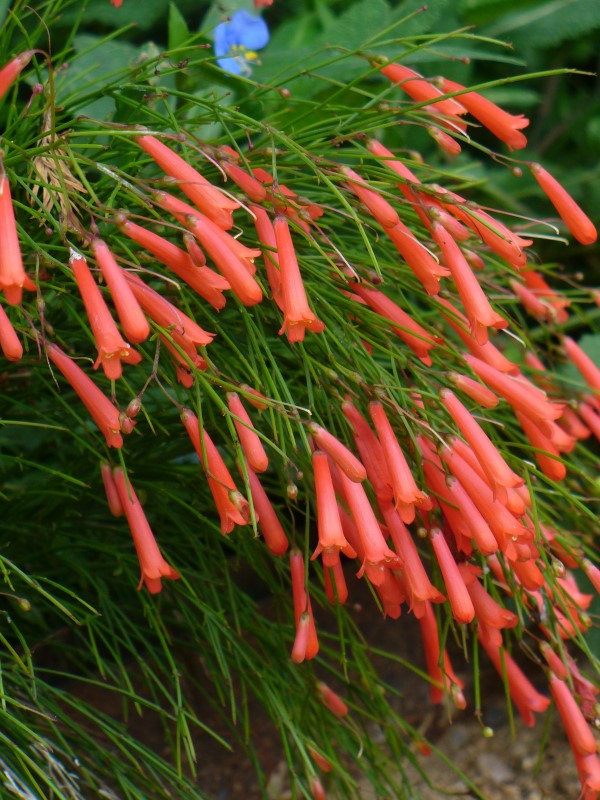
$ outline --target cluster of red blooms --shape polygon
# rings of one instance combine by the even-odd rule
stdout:
[[[491,304],[478,277],[488,251],[506,262],[520,278],[511,281],[513,295],[534,318],[551,326],[567,319],[569,302],[550,286],[527,258],[531,242],[461,196],[442,187],[423,184],[406,165],[374,138],[366,146],[378,165],[393,173],[403,202],[419,216],[429,238],[423,242],[404,224],[396,208],[359,174],[346,166],[331,165],[342,187],[378,225],[465,348],[461,372],[431,374],[436,397],[412,393],[410,418],[387,394],[365,388],[365,396],[341,397],[341,408],[359,456],[318,423],[309,424],[318,540],[312,558],[321,556],[327,596],[331,603],[344,603],[349,594],[341,558],[355,559],[378,595],[387,616],[398,618],[405,603],[420,622],[433,703],[450,694],[458,708],[466,705],[463,688],[440,641],[433,605],[446,603],[458,626],[475,622],[479,642],[506,683],[515,704],[528,726],[551,701],[535,689],[505,646],[502,630],[517,626],[517,615],[503,606],[502,597],[518,596],[533,617],[552,606],[553,627],[542,626],[541,654],[547,663],[550,689],[577,761],[585,800],[599,796],[600,763],[589,721],[597,719],[596,691],[566,654],[564,643],[590,625],[586,612],[592,597],[579,591],[573,570],[580,567],[600,591],[600,571],[535,515],[525,475],[509,465],[470,406],[492,409],[502,402],[511,407],[543,474],[554,481],[564,480],[568,468],[562,455],[593,433],[600,441],[600,370],[571,338],[559,338],[564,357],[575,364],[587,386],[574,408],[559,397],[537,354],[528,353],[526,374],[491,342],[491,333],[510,324]],[[263,278],[282,317],[280,331],[293,345],[325,330],[307,294],[295,249],[301,233],[318,238],[322,210],[224,146],[210,154],[241,193],[240,199],[210,182],[173,148],[141,128],[133,139],[191,203],[165,191],[153,190],[151,200],[181,226],[182,247],[120,213],[116,217],[117,228],[217,311],[223,308],[229,291],[248,309],[264,301]],[[124,365],[138,364],[143,356],[134,348],[157,331],[183,387],[192,387],[197,370],[208,370],[205,350],[215,338],[135,272],[124,268],[105,240],[91,235],[83,246],[88,256],[72,249],[70,265],[97,348],[96,364],[112,382],[120,380]],[[258,476],[269,468],[268,455],[246,407],[279,409],[277,403],[246,384],[225,398],[243,453],[251,503],[238,488],[215,441],[191,409],[181,408],[181,419],[209,484],[224,535],[255,520],[271,553],[280,557],[288,551],[288,537]],[[444,149],[455,153],[468,113],[512,149],[524,148],[527,119],[507,114],[482,96],[448,80],[429,81],[401,64],[387,64],[381,71],[424,108],[436,139]],[[386,327],[428,368],[445,340],[416,321],[372,282],[348,268],[336,280],[357,325]],[[180,576],[163,558],[125,470],[102,463],[101,470],[111,513],[126,516],[140,562],[141,580],[152,594],[162,590],[161,578],[176,579]],[[123,412],[57,344],[46,343],[46,356],[74,389],[111,448],[121,448],[142,405],[136,397]],[[9,305],[21,304],[23,289],[36,289],[24,271],[7,176],[0,178],[0,286]],[[319,645],[303,555],[295,546],[289,555],[296,634],[290,657],[297,663],[316,657]],[[574,237],[585,245],[596,240],[595,227],[560,185],[538,164],[528,166]],[[251,213],[259,247],[248,247],[231,234],[234,212],[243,207]],[[7,359],[20,360],[23,348],[5,312],[0,309],[0,344]],[[0,94],[5,93],[32,55],[24,52],[0,71]],[[341,717],[349,712],[345,703],[323,684],[319,690],[326,707]],[[432,431],[427,417],[433,403],[447,418],[445,431]],[[440,589],[431,580],[421,554],[425,547],[441,578]],[[542,552],[562,564],[562,575],[551,574]],[[117,322],[93,273],[104,280]],[[423,535],[420,549],[408,526],[415,524]],[[255,258],[263,256],[264,276],[258,277]],[[324,769],[332,766],[315,751],[314,760]],[[462,311],[446,298],[454,293]],[[317,780],[314,795],[325,796]]]

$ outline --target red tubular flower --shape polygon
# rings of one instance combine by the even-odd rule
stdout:
[[[359,483],[365,480],[367,476],[365,468],[352,452],[334,436],[326,430],[315,423],[309,424],[309,431],[318,447],[328,453],[336,464],[347,476],[353,482]]]
[[[422,612],[424,602],[431,601],[437,603],[446,601],[444,595],[430,582],[411,534],[398,515],[392,504],[382,504],[381,509],[388,530],[401,563],[403,580],[410,602],[410,607],[417,616]]]
[[[263,535],[267,547],[274,556],[283,556],[289,547],[286,535],[274,509],[258,477],[251,469],[247,468],[248,480],[253,503],[259,527]]]
[[[340,169],[343,175],[350,179],[347,186],[360,200],[374,218],[385,228],[392,227],[400,222],[400,218],[395,210],[388,201],[383,198],[378,192],[370,188],[365,180],[358,174],[347,166],[341,166]]]
[[[332,605],[338,603],[343,604],[348,600],[348,590],[342,565],[339,558],[331,568],[324,568],[324,586],[327,598]]]
[[[169,352],[175,367],[178,382],[189,389],[194,383],[194,377],[192,369],[205,370],[208,366],[205,360],[197,354],[194,346],[180,337],[171,335],[173,339],[177,338],[178,347],[175,347],[162,333],[159,337],[161,343]]]
[[[122,516],[124,512],[119,497],[115,481],[113,476],[113,472],[110,466],[107,462],[101,462],[100,464],[101,474],[109,508],[110,511],[113,516],[118,517]]]
[[[238,491],[231,475],[217,449],[206,431],[202,428],[203,440],[201,444],[199,424],[197,417],[191,410],[183,408],[181,414],[181,418],[206,474],[209,486],[219,514],[222,534],[229,534],[236,525],[247,525],[250,520],[250,516],[248,503]]]
[[[600,594],[600,569],[595,565],[588,559],[582,559],[581,566],[585,574],[592,584],[597,593]]]
[[[498,544],[489,526],[460,482],[455,478],[444,473],[442,469],[428,460],[427,452],[423,464],[423,468],[428,486],[435,495],[444,516],[455,534],[474,540],[478,550],[484,555],[490,555],[498,550]]]
[[[319,752],[309,745],[308,744],[307,750],[312,758],[315,762],[319,768],[328,773],[333,770],[333,764]]]
[[[303,612],[300,616],[296,628],[296,635],[292,649],[291,656],[291,660],[297,663],[301,663],[305,660],[310,636],[311,617],[307,612]]]
[[[383,451],[385,460],[392,483],[396,509],[405,523],[411,523],[415,517],[415,506],[426,509],[431,507],[431,502],[427,495],[420,491],[415,481],[408,464],[381,403],[372,401],[369,406],[370,413]]]
[[[464,359],[483,382],[492,390],[506,399],[513,408],[531,418],[540,428],[544,432],[550,435],[551,428],[548,422],[558,419],[562,414],[565,405],[549,401],[545,393],[536,387],[523,376],[515,377],[510,377],[500,372],[479,359],[465,354]]]
[[[388,547],[365,491],[361,484],[354,483],[341,471],[340,477],[344,492],[345,499],[355,524],[363,553],[363,563],[358,577],[365,571],[370,581],[375,585],[379,585],[383,580],[383,566],[392,563],[398,563],[398,556]]]
[[[448,373],[449,380],[459,389],[471,398],[475,402],[482,407],[490,409],[496,407],[499,401],[497,396],[489,389],[479,382],[467,376],[454,372]]]
[[[432,366],[432,361],[429,351],[437,344],[443,342],[441,338],[430,334],[389,298],[377,289],[367,287],[362,283],[355,283],[352,290],[375,312],[400,326],[391,328],[413,351],[426,366]]]
[[[499,329],[508,327],[508,323],[505,319],[494,311],[477,279],[468,264],[458,245],[444,227],[435,221],[432,227],[432,234],[434,239],[440,247],[445,265],[449,268],[469,320],[471,332],[478,344],[483,345],[488,340],[487,327],[493,327]]]
[[[549,678],[550,689],[572,749],[576,755],[583,756],[596,753],[597,747],[595,738],[566,682],[551,674]]]
[[[488,638],[481,635],[481,628],[478,632],[478,639],[486,651],[496,670],[502,678],[506,679],[510,695],[526,725],[531,728],[535,723],[534,712],[539,713],[545,712],[550,704],[550,700],[539,693],[532,685],[504,647],[496,645]]]
[[[575,341],[568,337],[564,337],[563,344],[566,355],[571,359],[581,374],[592,391],[598,395],[600,400],[600,369]]]
[[[264,185],[271,188],[269,198],[276,213],[281,214],[293,221],[307,233],[310,229],[309,221],[317,219],[323,215],[323,209],[319,206],[310,202],[304,198],[300,198],[296,193],[283,184],[278,182],[269,172],[262,168],[254,168],[252,171],[255,178]]]
[[[263,252],[263,259],[273,299],[281,311],[284,311],[283,301],[281,293],[281,282],[279,264],[279,259],[277,253],[277,245],[274,227],[268,214],[264,209],[258,206],[250,206],[250,211],[254,214],[256,231],[259,240],[264,247]]]
[[[391,63],[381,68],[381,72],[392,81],[397,84],[413,99],[418,102],[430,101],[432,111],[440,113],[452,118],[452,124],[461,129],[465,130],[466,126],[458,117],[466,113],[466,109],[458,101],[451,98],[438,99],[443,95],[438,88],[415,71],[401,64]]]
[[[180,187],[201,212],[223,229],[227,230],[231,228],[233,224],[232,211],[240,207],[238,202],[228,197],[218,188],[214,186],[195,169],[165,144],[149,134],[144,134],[134,139],[168,175],[178,181]]]
[[[46,347],[46,352],[49,359],[59,370],[70,384],[88,410],[93,419],[105,437],[108,445],[117,448],[122,448],[123,440],[120,431],[119,411],[106,396],[72,359],[67,356],[57,345],[49,344]]]
[[[471,564],[463,563],[458,565],[461,574],[472,602],[477,620],[491,631],[515,627],[519,621],[517,615],[497,603],[480,583],[477,576],[481,573],[481,569]],[[493,643],[500,647],[502,641],[499,633],[497,637],[491,636],[497,641]]]
[[[228,406],[233,418],[234,425],[239,438],[243,453],[248,464],[254,472],[263,473],[268,467],[268,458],[261,440],[256,431],[251,420],[240,399],[237,393],[227,393]]]
[[[95,282],[84,257],[72,250],[69,263],[81,294],[94,338],[98,351],[98,357],[93,367],[97,370],[101,363],[107,377],[112,380],[120,378],[122,374],[122,359],[128,363],[139,363],[141,356],[130,348],[129,344],[123,339],[101,293],[99,288]]]
[[[586,403],[581,403],[578,408],[578,412],[588,428],[598,441],[600,441],[600,416],[590,404]]]
[[[231,247],[229,242],[225,242],[208,220],[189,215],[186,219],[186,224],[227,280],[233,292],[244,305],[249,306],[255,305],[262,301],[262,290],[248,270],[247,266],[242,257]]]
[[[528,268],[521,273],[527,287],[537,298],[541,298],[547,301],[552,307],[555,321],[559,323],[565,323],[569,316],[566,310],[570,305],[570,300],[560,293],[550,287],[543,277],[538,271]]]
[[[519,131],[529,125],[529,120],[522,115],[515,116],[510,114],[476,92],[465,92],[454,98],[467,109],[469,113],[479,121],[499,139],[507,144],[511,150],[525,148],[528,139]],[[440,78],[439,85],[443,92],[448,93],[460,91],[466,88],[460,84],[444,78]]]
[[[22,358],[23,352],[23,347],[4,309],[0,305],[0,348],[7,359],[11,361],[18,361]]]
[[[428,206],[426,215],[427,221],[427,226],[431,229],[434,221],[443,226],[455,241],[465,241],[471,238],[471,231],[454,217],[447,212],[439,203],[430,198],[429,201],[424,204]],[[470,265],[477,269],[483,269],[485,265],[482,259],[470,250],[464,249],[462,252]]]
[[[256,248],[248,248],[240,241],[223,230],[208,217],[184,201],[166,192],[155,192],[154,197],[156,204],[170,213],[190,229],[194,220],[202,224],[201,230],[211,232],[206,234],[207,242],[213,238],[238,257],[246,271],[252,276],[257,271],[253,260],[260,255],[260,250]],[[216,259],[211,255],[214,261],[218,263]]]
[[[391,480],[385,461],[381,444],[366,421],[347,397],[341,407],[344,414],[352,426],[354,433],[354,439],[369,480],[372,485],[379,502],[383,501],[387,502],[393,500],[393,492]]]
[[[530,289],[526,286],[513,279],[509,279],[509,284],[514,293],[519,300],[524,309],[537,319],[543,321],[551,321],[556,318],[556,310],[553,305],[545,302],[538,297],[535,292]]]
[[[260,251],[247,248],[216,225],[212,220],[196,211],[183,202],[165,192],[157,192],[155,196],[157,204],[169,211],[187,226],[190,231],[198,240],[227,281],[234,293],[244,305],[251,306],[262,301],[262,291],[253,277],[253,258],[260,254]]]
[[[309,614],[310,622],[308,628],[308,635],[306,645],[304,652],[304,658],[309,660],[314,658],[318,654],[319,648],[319,644],[310,599],[306,589],[304,558],[300,551],[295,548],[290,552],[290,569],[294,612],[296,628],[298,632],[302,614]]]
[[[356,553],[347,541],[344,535],[336,501],[332,479],[329,468],[327,454],[317,450],[312,455],[317,511],[318,545],[313,554],[312,560],[322,553],[324,567],[332,567],[339,562],[339,553],[341,549],[349,558],[356,558]]]
[[[454,157],[460,154],[462,150],[460,143],[453,137],[433,125],[426,126],[427,133],[431,136],[441,149],[450,156]]]
[[[320,680],[317,684],[317,689],[320,699],[323,703],[335,716],[342,717],[346,716],[350,712],[347,704],[325,683]]]
[[[545,659],[553,674],[557,677],[564,681],[568,680],[569,676],[569,669],[558,654],[554,651],[548,643],[542,641],[539,645],[540,651]]]
[[[0,161],[0,169],[2,173],[0,177],[0,240],[2,244],[0,251],[0,289],[4,291],[6,300],[9,305],[17,305],[21,303],[23,287],[30,289],[34,287],[24,271],[9,183],[7,178],[3,171],[3,166]]]
[[[453,474],[460,482],[494,534],[500,550],[510,555],[515,555],[513,537],[526,537],[528,532],[524,525],[516,519],[506,507],[498,500],[494,498],[491,488],[476,473],[453,449],[446,447],[441,454],[442,458],[449,466]]]
[[[576,764],[579,776],[582,786],[582,791],[580,795],[580,800],[598,800],[598,794],[600,791],[600,759],[595,753],[590,755],[578,756],[575,757]]]
[[[470,534],[479,552],[486,556],[495,553],[498,548],[498,543],[490,527],[462,484],[454,476],[446,476],[446,482],[448,491],[451,501],[458,506]],[[446,517],[449,509],[443,505],[442,509]]]
[[[427,249],[416,239],[412,233],[403,223],[399,222],[394,226],[384,230],[429,295],[438,295],[440,288],[440,278],[450,275],[449,270],[439,265]]]
[[[114,480],[120,503],[128,522],[141,568],[141,576],[138,591],[144,583],[151,594],[159,593],[162,589],[161,578],[176,580],[181,576],[163,559],[142,507],[129,480],[121,468],[116,468],[113,473]]]
[[[479,235],[482,240],[495,252],[506,260],[517,269],[526,266],[526,254],[523,249],[532,244],[532,240],[521,238],[502,223],[478,207],[474,208],[461,196],[440,186],[435,186],[438,192],[438,197],[444,208]]]
[[[21,53],[8,62],[0,71],[0,99],[6,94],[24,68],[29,64],[34,53],[33,49]]]
[[[168,329],[171,337],[189,356],[193,361],[196,355],[195,347],[205,346],[211,343],[214,335],[205,331],[190,318],[167,300],[160,294],[147,285],[135,274],[129,274],[126,279],[138,303],[155,322],[162,327]]]
[[[583,440],[588,438],[592,434],[589,428],[585,426],[575,411],[567,405],[565,408],[559,422],[564,431],[575,440]]]
[[[381,159],[383,164],[402,177],[403,182],[397,184],[399,189],[409,203],[413,206],[415,211],[423,223],[430,229],[432,217],[436,219],[458,240],[464,240],[470,237],[471,233],[465,226],[449,214],[436,199],[415,189],[413,185],[421,183],[417,176],[404,164],[396,159],[393,153],[375,139],[367,140],[367,146],[371,153]]]
[[[399,573],[386,566],[382,570],[383,580],[375,588],[383,607],[384,614],[395,620],[401,616],[401,605],[406,599],[406,595],[399,579]]]
[[[183,240],[187,252],[195,267],[206,267],[206,255],[190,232],[183,234]],[[223,284],[227,283],[227,286],[223,286],[223,288],[230,288],[228,282],[217,273],[211,270],[210,273],[218,279]]]
[[[452,692],[452,686],[456,687],[455,691],[458,690],[458,699],[462,696],[461,691],[465,683],[455,675],[446,651],[441,652],[438,627],[431,604],[427,600],[424,604],[423,613],[419,620],[427,668],[431,680],[430,689],[430,698],[432,703],[436,704],[441,702],[445,694]]]
[[[220,311],[225,305],[226,301],[222,294],[224,290],[231,288],[229,282],[223,277],[204,265],[196,265],[189,254],[162,237],[126,219],[124,215],[119,215],[117,219],[120,230],[143,247],[168,267],[180,278],[216,309]],[[190,237],[195,245],[195,240]]]
[[[593,244],[597,238],[597,231],[592,222],[559,182],[544,168],[540,164],[531,163],[529,167],[536,180],[572,234],[581,244],[588,245]]]
[[[475,615],[475,610],[460,571],[442,531],[438,528],[433,528],[430,533],[430,538],[435,555],[442,574],[453,616],[459,624],[464,624],[471,622]]]
[[[559,451],[552,442],[537,426],[533,421],[523,414],[516,412],[516,416],[527,438],[534,449],[534,455],[542,472],[548,477],[556,481],[560,481],[565,478],[567,471],[565,463],[561,460]]]
[[[516,487],[524,484],[524,479],[520,477],[509,468],[504,459],[492,442],[469,411],[449,389],[442,389],[440,396],[443,404],[475,454],[494,492],[503,503],[506,499],[506,487]]]
[[[256,203],[261,203],[267,198],[267,190],[259,181],[244,169],[227,158],[220,160],[220,164],[226,174],[245,194],[250,200]]]
[[[277,217],[273,225],[275,233],[280,271],[280,280],[281,298],[284,315],[284,323],[278,334],[286,332],[290,343],[303,341],[306,329],[316,333],[322,332],[325,328],[324,323],[317,318],[308,303],[294,248],[287,220],[283,217]]]
[[[115,307],[124,332],[128,340],[134,343],[138,343],[147,339],[150,333],[150,327],[127,279],[125,271],[118,265],[113,255],[104,241],[97,238],[92,241],[91,248],[108,286]]]
[[[469,333],[469,322],[450,302],[443,298],[437,297],[435,301],[441,305],[440,311],[443,317],[447,320],[471,353],[482,361],[502,372],[513,374],[519,374],[519,367],[504,356],[489,340],[483,344],[478,344],[474,337]]]

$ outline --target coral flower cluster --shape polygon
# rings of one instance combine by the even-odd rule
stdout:
[[[570,651],[590,625],[591,596],[578,587],[583,573],[597,593],[600,579],[588,533],[562,530],[559,507],[553,516],[542,512],[549,493],[580,494],[587,479],[570,458],[584,439],[600,438],[600,366],[563,328],[571,300],[547,283],[525,227],[508,228],[498,214],[437,183],[375,138],[353,137],[338,158],[318,161],[332,193],[331,203],[315,202],[279,181],[278,172],[264,167],[279,160],[283,177],[290,154],[201,145],[193,137],[134,128],[127,140],[142,170],[135,188],[143,200],[137,210],[107,212],[103,225],[78,223],[60,275],[61,290],[76,297],[85,335],[67,342],[58,328],[60,313],[50,302],[36,339],[60,391],[73,398],[71,428],[101,454],[101,475],[110,512],[127,520],[146,589],[154,595],[180,575],[163,557],[124,464],[135,457],[123,435],[156,436],[141,412],[147,387],[156,381],[162,401],[179,415],[170,431],[211,495],[202,513],[215,521],[216,539],[227,547],[253,530],[276,560],[288,554],[291,607],[287,635],[291,660],[298,665],[324,654],[314,581],[317,574],[329,603],[339,608],[351,597],[356,580],[368,582],[385,615],[396,620],[405,608],[418,619],[432,703],[449,699],[461,710],[469,702],[447,631],[459,640],[467,629],[498,675],[527,726],[554,701],[572,749],[586,800],[600,794],[600,765],[591,726],[596,714],[595,698]],[[429,79],[402,63],[378,63],[378,80],[389,80],[446,153],[457,154],[470,126],[482,125],[513,152],[525,148],[528,119],[505,112],[482,95],[444,78]],[[0,286],[8,311],[0,306],[0,346],[7,361],[22,361],[24,348],[13,324],[32,291],[56,291],[29,279],[11,196],[11,175],[3,170],[0,179]],[[597,240],[594,223],[541,165],[529,162],[526,180],[538,182],[574,239],[587,246]],[[547,665],[547,693],[529,678],[513,642],[525,627],[540,644],[538,662]],[[524,340],[518,320],[531,316],[550,347],[520,354],[506,343]],[[342,719],[352,713],[347,702],[321,682],[314,691],[328,712]],[[347,217],[356,217],[370,253],[341,251]],[[33,56],[28,50],[0,71],[1,97]],[[577,377],[565,382],[546,369],[543,358],[574,365]],[[297,368],[302,373],[302,403],[288,389],[286,372]],[[301,533],[299,493],[315,525]],[[313,748],[313,761],[326,773],[333,765]],[[320,780],[313,776],[313,796],[325,796]],[[226,352],[234,353],[238,371],[232,374]],[[122,402],[138,380],[143,388]],[[333,206],[343,196],[343,217]]]

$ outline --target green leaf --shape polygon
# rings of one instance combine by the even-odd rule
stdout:
[[[174,3],[170,3],[169,10],[168,35],[168,45],[170,49],[176,49],[186,43],[189,38],[190,34],[186,21],[177,7]]]
[[[87,87],[91,89],[96,83],[119,71],[130,66],[140,53],[140,49],[129,43],[106,39],[88,34],[80,34],[74,38],[74,46],[78,55],[70,65],[65,82],[61,88],[61,92],[68,91],[75,94],[78,89],[85,93]],[[77,109],[78,113],[99,119],[106,119],[114,110],[114,103],[111,97],[100,97]]]
[[[600,4],[595,0],[550,0],[506,15],[486,30],[489,35],[503,37],[510,36],[515,45],[531,47],[549,47],[578,38],[600,27]]]
[[[433,25],[439,21],[442,13],[448,4],[447,0],[431,0],[431,2],[423,3],[422,0],[406,0],[391,12],[391,21],[401,20],[411,14],[414,14],[410,20],[403,24],[401,29],[396,32],[396,35],[407,36],[426,32],[432,30]],[[446,27],[443,25],[439,25],[440,30]]]
[[[107,0],[91,0],[85,12],[85,21],[88,28],[93,27],[89,23],[96,23],[106,27],[117,28],[128,25],[135,24],[138,30],[148,30],[160,20],[168,18],[169,0],[144,0],[143,4],[136,2],[124,2],[120,8],[116,9],[109,5]],[[74,14],[65,15],[65,23],[72,21]]]

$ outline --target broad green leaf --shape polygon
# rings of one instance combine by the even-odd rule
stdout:
[[[531,47],[549,47],[575,39],[600,27],[600,3],[596,0],[551,0],[542,4],[537,4],[506,15],[490,26],[486,31],[489,35],[497,37],[510,37],[516,45]]]
[[[74,98],[80,90],[82,96],[94,89],[96,83],[129,67],[140,54],[140,49],[127,42],[108,40],[88,34],[80,34],[74,38],[74,45],[77,55],[70,65],[60,90],[64,97],[65,90]],[[77,107],[78,113],[100,119],[106,119],[114,111],[114,103],[111,97],[100,97],[83,106]]]
[[[170,49],[176,49],[186,43],[189,37],[189,30],[185,19],[182,15],[175,3],[170,3],[169,10],[168,35],[168,44]]]

